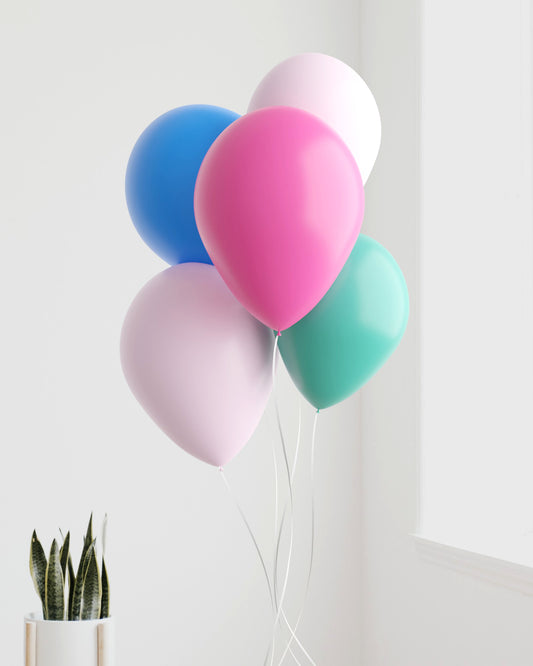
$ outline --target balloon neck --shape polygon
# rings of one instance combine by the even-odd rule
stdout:
[[[281,337],[281,333],[279,329],[278,329],[276,333],[276,337]]]

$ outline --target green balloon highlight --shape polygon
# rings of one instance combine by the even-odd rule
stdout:
[[[386,361],[398,345],[406,328],[409,312],[409,297],[406,283],[400,268],[390,253],[376,241],[367,236],[360,234],[350,256],[333,285],[313,310],[291,327],[284,331],[279,339],[279,348],[285,365],[295,384],[308,401],[318,409],[329,407],[347,398],[364,385]]]

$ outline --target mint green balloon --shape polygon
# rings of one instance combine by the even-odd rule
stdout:
[[[404,276],[391,254],[375,240],[360,234],[352,252],[335,282],[319,303],[305,317],[283,332],[279,340],[279,348],[287,369],[297,387],[310,403],[320,410],[344,400],[364,385],[385,362],[399,344],[406,327],[409,311],[409,298]]]

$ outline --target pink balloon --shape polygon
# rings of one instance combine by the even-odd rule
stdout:
[[[321,300],[340,272],[356,241],[362,222],[364,207],[364,190],[356,162],[341,138],[321,120],[307,112],[290,107],[272,107],[250,113],[233,122],[214,142],[201,165],[195,188],[195,215],[201,237],[214,264],[237,299],[260,321],[277,330],[286,329],[303,317]]]
[[[215,466],[224,466],[244,447],[254,431],[265,409],[272,386],[271,368],[274,339],[272,332],[252,317],[232,295],[212,265],[189,263],[174,266],[157,275],[146,284],[131,304],[123,325],[121,340],[121,357],[124,374],[133,394],[157,425],[176,443],[192,455]]]

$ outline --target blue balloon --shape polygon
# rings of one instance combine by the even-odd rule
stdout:
[[[212,263],[198,233],[194,213],[193,199],[197,174],[204,157],[211,145],[220,133],[240,116],[224,108],[206,105],[191,105],[174,109],[160,116],[146,128],[139,138],[134,147],[128,163],[126,175],[126,198],[130,215],[138,232],[148,246],[170,265],[188,262]]]

